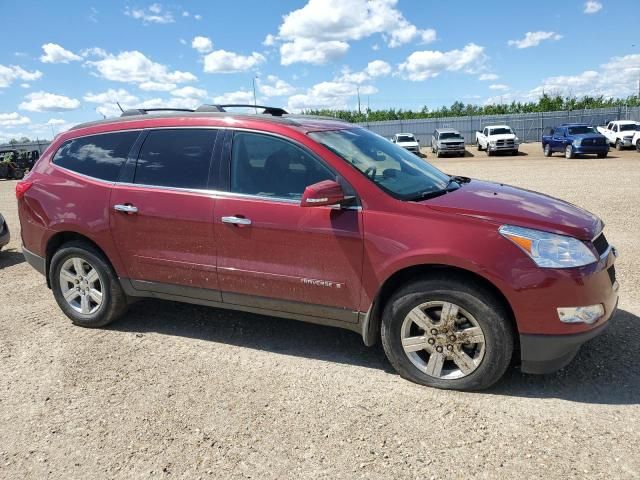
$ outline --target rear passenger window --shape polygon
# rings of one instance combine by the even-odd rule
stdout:
[[[54,164],[84,175],[112,182],[116,181],[119,175],[120,169],[126,160],[127,156],[140,132],[136,131],[109,133],[83,137],[65,142],[56,153],[53,159]]]
[[[150,131],[141,149],[137,163],[134,183],[149,185],[201,189],[207,187],[210,164],[217,131],[213,129],[165,129]]]
[[[249,133],[238,133],[234,134],[231,166],[231,191],[237,193],[293,199],[300,199],[306,187],[315,183],[328,179],[335,180],[336,176],[321,162],[302,149],[289,142],[272,136]]]

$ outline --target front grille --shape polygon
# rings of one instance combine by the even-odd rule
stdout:
[[[509,139],[505,140],[497,140],[497,145],[501,146],[506,145],[510,145],[510,146],[514,145],[514,140],[512,139]]]
[[[581,143],[586,146],[605,145],[606,143],[606,138],[584,138]]]
[[[601,234],[593,240],[593,244],[599,256],[603,255],[609,247],[609,244],[603,232]]]
[[[616,281],[616,276],[615,265],[613,265],[607,269],[607,272],[609,276],[612,286]]]
[[[464,145],[465,144],[461,142],[459,143],[448,143],[444,145],[446,149],[447,148],[459,148],[459,147]]]

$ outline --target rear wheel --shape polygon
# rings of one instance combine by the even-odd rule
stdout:
[[[74,241],[64,244],[52,257],[49,278],[54,297],[64,313],[76,325],[95,328],[105,326],[118,318],[126,311],[127,303],[127,298],[112,267],[103,255],[88,243]]]
[[[381,330],[382,343],[389,361],[403,378],[423,385],[446,389],[477,390],[487,388],[500,379],[509,365],[513,350],[513,333],[506,313],[499,303],[482,288],[445,277],[438,277],[409,284],[394,294],[385,307]]]
[[[567,145],[565,149],[565,158],[570,159],[574,158],[574,154],[573,150],[572,145]]]
[[[543,149],[544,155],[544,156],[549,157],[553,154],[552,153],[551,149],[550,144],[549,145],[548,143],[544,145],[544,151]]]

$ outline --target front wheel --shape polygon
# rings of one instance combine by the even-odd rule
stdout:
[[[597,156],[599,158],[605,158],[607,157],[607,153],[606,152],[604,153],[598,153]]]
[[[565,158],[570,159],[574,158],[574,154],[573,150],[572,145],[567,145],[565,149]]]
[[[381,329],[383,347],[390,362],[402,377],[419,384],[438,388],[470,391],[488,388],[500,379],[510,364],[514,346],[513,333],[508,316],[498,301],[481,287],[444,277],[440,277],[414,282],[402,288],[391,297],[384,310]]]
[[[49,278],[55,300],[65,314],[74,324],[84,327],[95,328],[105,326],[118,318],[125,312],[127,305],[127,299],[115,273],[105,257],[90,244],[83,242],[69,242],[61,247],[52,257]]]
[[[544,147],[544,151],[543,149],[544,155],[545,157],[549,157],[553,154],[552,153],[551,149],[550,144],[545,144]]]
[[[478,151],[482,151],[482,147],[479,141],[477,141],[477,149]]]
[[[621,141],[618,139],[617,141],[616,139],[615,147],[618,151],[622,151],[623,150],[623,146]]]
[[[636,149],[639,153],[640,151],[640,138],[636,143]]]

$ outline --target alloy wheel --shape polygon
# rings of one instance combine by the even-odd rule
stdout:
[[[482,362],[485,352],[485,338],[482,329],[474,317],[468,312],[459,306],[450,302],[438,301],[432,301],[417,306],[408,313],[403,322],[401,329],[401,342],[405,353],[411,362],[422,372],[439,379],[456,379],[464,377],[474,372]]]
[[[94,314],[102,305],[104,296],[103,283],[96,269],[88,262],[84,259],[77,257],[73,257],[66,260],[60,269],[59,278],[59,282],[62,294],[68,305],[77,312],[86,315]]]

